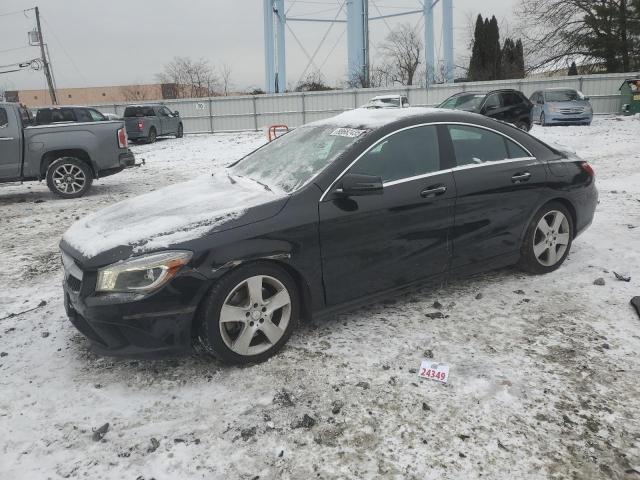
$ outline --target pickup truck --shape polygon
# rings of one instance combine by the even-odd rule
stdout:
[[[158,136],[173,135],[177,138],[181,138],[184,134],[183,125],[178,111],[171,112],[166,106],[158,104],[148,104],[144,105],[132,105],[125,108],[124,115],[124,119],[128,136],[132,140],[141,140],[150,143],[154,143]]]
[[[75,198],[84,195],[89,189],[94,179],[114,174],[135,164],[134,154],[129,150],[125,127],[122,121],[111,121],[56,124],[33,126],[30,112],[20,104],[0,102],[0,183],[23,181],[39,181],[46,179],[48,188],[55,194],[64,198]]]

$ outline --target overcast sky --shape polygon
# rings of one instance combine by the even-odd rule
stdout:
[[[44,38],[49,47],[58,87],[104,86],[156,82],[155,76],[175,55],[207,59],[214,67],[225,63],[231,66],[234,90],[243,90],[251,86],[263,87],[264,78],[262,0],[37,0],[41,12]],[[1,0],[0,5],[0,66],[40,56],[37,47],[28,47],[27,34],[35,25],[33,12],[4,15],[11,12],[33,7],[31,0]],[[518,0],[454,0],[454,40],[456,61],[461,62],[468,58],[469,20],[479,14],[497,16],[503,27],[514,24],[512,11]],[[296,84],[308,62],[295,36],[309,53],[314,53],[329,24],[291,23],[286,36],[288,84]],[[346,78],[346,45],[345,24],[335,24],[315,59],[328,83],[337,84]],[[291,17],[313,16],[322,18],[335,17],[341,0],[284,0]],[[45,88],[43,72],[25,71],[0,75],[0,86],[10,89]],[[375,62],[377,52],[375,48],[393,26],[405,21],[423,27],[419,14],[391,20],[371,22],[371,58]],[[420,8],[420,0],[370,0],[370,15],[396,13],[404,7],[410,10]],[[436,6],[436,53],[441,54],[440,27],[440,6]]]

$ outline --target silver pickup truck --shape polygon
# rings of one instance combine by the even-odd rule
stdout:
[[[64,198],[73,198],[80,197],[88,191],[94,179],[114,174],[135,164],[134,154],[129,149],[125,127],[122,121],[109,121],[85,123],[72,123],[32,126],[31,115],[27,109],[16,103],[0,103],[0,183],[22,181],[32,181],[45,179],[50,190],[55,194]]]

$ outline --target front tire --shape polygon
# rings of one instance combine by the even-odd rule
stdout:
[[[539,210],[533,218],[527,230],[521,252],[521,257],[519,265],[523,270],[536,274],[548,273],[559,268],[568,256],[574,236],[574,227],[572,215],[564,205],[558,202],[550,202]]]
[[[529,123],[523,120],[519,120],[514,124],[517,128],[526,132],[528,132],[531,128]]]
[[[285,270],[272,263],[266,262],[257,262],[241,266],[223,277],[211,290],[201,305],[198,316],[198,337],[204,349],[226,363],[240,364],[260,362],[269,358],[279,351],[289,338],[298,321],[300,313],[300,298],[295,281]]]
[[[60,197],[69,199],[83,196],[89,189],[93,181],[93,172],[90,166],[81,160],[73,157],[64,157],[53,161],[47,170],[46,179],[48,188],[55,194]]]
[[[176,138],[182,138],[184,135],[183,125],[180,123],[178,127],[178,130],[176,134]]]
[[[540,125],[544,127],[544,126],[548,126],[547,125],[544,112],[542,112],[540,116]]]

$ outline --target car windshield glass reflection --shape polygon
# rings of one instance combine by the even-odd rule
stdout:
[[[580,92],[573,90],[561,90],[557,91],[549,91],[545,94],[547,102],[559,102],[572,101],[585,100],[584,95]]]
[[[333,161],[346,149],[365,134],[365,130],[339,129],[333,126],[323,126],[321,127],[303,127],[296,129],[259,149],[252,153],[230,168],[229,174],[247,177],[263,184],[275,191],[282,191],[290,193],[303,186]]]
[[[469,94],[467,95],[460,95],[449,99],[444,102],[439,106],[442,108],[446,108],[464,110],[477,112],[479,109],[485,96],[486,95],[480,94]]]

